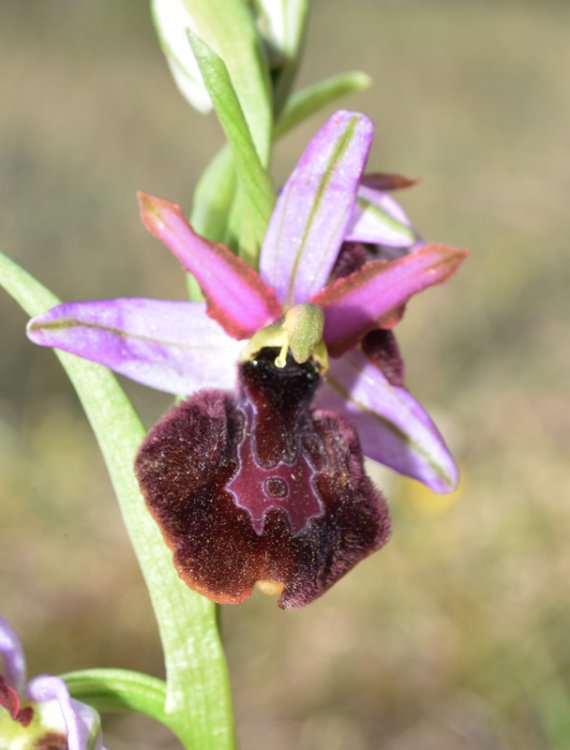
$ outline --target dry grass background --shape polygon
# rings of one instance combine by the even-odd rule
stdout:
[[[283,613],[262,596],[222,613],[242,748],[313,750],[562,750],[570,746],[569,544],[570,516],[568,364],[568,222],[570,101],[568,91],[570,5],[564,2],[413,0],[315,0],[302,77],[305,84],[346,68],[363,68],[375,78],[375,88],[345,103],[374,117],[378,133],[370,165],[423,178],[422,185],[401,198],[426,237],[472,248],[472,257],[453,282],[414,301],[400,330],[412,391],[433,411],[462,463],[464,480],[458,495],[441,499],[407,481],[380,473],[391,500],[395,531],[392,542],[305,611]],[[177,94],[154,39],[146,4],[132,0],[4,0],[0,6],[0,246],[66,300],[135,295],[182,298],[185,290],[179,269],[139,225],[133,193],[140,188],[188,205],[197,176],[222,139],[215,123],[192,112]],[[161,674],[161,659],[153,616],[96,446],[68,384],[50,352],[34,348],[23,338],[24,315],[1,294],[2,356],[0,363],[0,608],[25,640],[31,673],[113,665]],[[147,720],[106,716],[106,742],[112,750],[174,748],[174,741]],[[273,173],[282,181],[325,113],[291,134],[276,150]],[[128,389],[149,426],[167,406],[168,398],[129,384]]]

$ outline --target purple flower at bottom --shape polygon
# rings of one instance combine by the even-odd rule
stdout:
[[[99,716],[92,708],[72,699],[63,680],[52,676],[38,676],[25,685],[25,660],[19,639],[9,624],[0,616],[0,747],[12,750],[103,750]]]
[[[145,194],[139,196],[143,221],[148,230],[164,243],[199,283],[207,303],[131,299],[63,304],[30,321],[27,335],[38,344],[57,347],[103,364],[143,384],[191,398],[171,410],[148,435],[138,456],[136,470],[147,504],[173,553],[178,573],[193,588],[220,602],[238,602],[250,595],[253,585],[281,594],[280,606],[302,606],[320,595],[357,562],[381,546],[388,539],[389,525],[385,503],[363,472],[363,454],[442,492],[453,490],[457,480],[456,466],[432,420],[404,387],[404,368],[391,327],[400,319],[409,297],[452,276],[467,252],[439,244],[425,244],[387,191],[410,184],[398,175],[363,175],[373,132],[372,122],[362,114],[337,111],[313,138],[279,196],[264,239],[257,273],[226,248],[196,234],[177,205]],[[346,260],[353,248],[363,248],[364,255]],[[385,247],[396,248],[398,257],[387,259]]]

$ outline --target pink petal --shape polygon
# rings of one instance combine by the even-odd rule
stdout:
[[[27,330],[29,338],[36,344],[58,348],[104,365],[144,385],[174,394],[186,394],[204,387],[232,389],[235,383],[235,364],[242,345],[230,338],[207,314],[203,303],[124,298],[116,300],[72,303],[60,305],[31,320]]]
[[[223,245],[210,242],[193,231],[179,206],[143,193],[138,193],[142,220],[148,231],[163,242],[179,260],[184,268],[195,276],[208,303],[208,313],[232,337],[238,339],[250,338],[256,331],[283,314],[272,289],[266,285],[255,271]]]
[[[65,725],[67,742],[69,750],[89,750],[90,730],[92,724],[98,719],[93,709],[89,710],[90,721],[87,720],[87,713],[80,709],[88,708],[71,699],[67,686],[60,678],[49,676],[39,676],[30,682],[26,692],[31,700],[41,703],[52,701],[57,702]],[[101,747],[101,740],[100,735],[97,740],[97,746]]]
[[[325,383],[317,395],[318,404],[348,418],[357,429],[365,455],[405,475],[418,479],[437,492],[451,492],[458,482],[457,468],[437,428],[418,402],[402,387],[392,386],[380,371],[370,363],[360,351],[354,350],[339,360],[332,362]]]
[[[387,245],[391,247],[409,247],[415,243],[417,235],[409,219],[404,211],[394,198],[387,193],[364,186],[359,186],[355,209],[345,237],[346,241],[359,242],[377,245]]]
[[[264,281],[275,289],[279,300],[288,305],[306,301],[326,283],[335,261],[347,227],[352,215],[358,185],[368,154],[373,135],[373,124],[369,119],[358,113],[339,111],[329,119],[309,144],[297,166],[285,184],[270,221],[260,257],[260,272]]]
[[[394,261],[371,261],[349,276],[340,279],[312,298],[311,302],[322,306],[325,314],[324,338],[332,356],[339,356],[351,348],[370,330],[378,326],[379,321],[407,301],[410,297],[428,287],[444,281],[452,275],[467,255],[467,251],[446,246],[433,244],[425,246],[416,252]]]
[[[18,692],[22,691],[24,685],[26,668],[24,655],[19,638],[11,626],[4,618],[0,617],[0,675],[3,675],[7,684]]]

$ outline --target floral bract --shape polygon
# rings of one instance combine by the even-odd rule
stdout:
[[[64,682],[59,678],[51,676],[36,677],[25,686],[25,660],[18,637],[6,621],[0,616],[0,736],[3,742],[9,741],[9,750],[103,750],[99,716],[92,708],[72,699]]]
[[[217,601],[239,601],[248,596],[255,582],[282,592],[280,606],[300,606],[315,598],[351,567],[386,541],[389,526],[384,502],[362,472],[362,453],[426,484],[436,491],[452,491],[457,481],[456,467],[435,425],[403,386],[403,366],[390,328],[400,319],[406,302],[417,292],[448,279],[467,253],[444,245],[424,244],[388,191],[410,183],[395,175],[362,175],[373,135],[372,122],[362,114],[339,111],[315,135],[280,194],[261,249],[259,274],[224,247],[195,234],[178,206],[142,193],[139,198],[144,226],[162,240],[199,283],[207,303],[178,302],[131,299],[63,304],[30,321],[27,334],[37,343],[60,348],[109,366],[133,379],[167,392],[189,394],[207,387],[170,412],[150,433],[137,460],[137,472],[148,504],[174,554],[178,570],[188,584]],[[233,387],[238,376],[238,396],[224,392]]]

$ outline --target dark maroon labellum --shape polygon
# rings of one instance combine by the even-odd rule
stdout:
[[[237,603],[250,595],[256,582],[269,581],[283,589],[279,602],[282,607],[301,607],[319,596],[360,560],[384,544],[390,532],[386,503],[363,472],[362,453],[353,426],[335,414],[308,408],[321,378],[311,362],[299,365],[289,356],[283,369],[274,365],[278,349],[263,349],[253,360],[240,364],[238,398],[221,391],[201,391],[173,409],[150,431],[137,457],[136,472],[147,503],[174,555],[174,562],[181,577],[194,589],[220,603]]]

